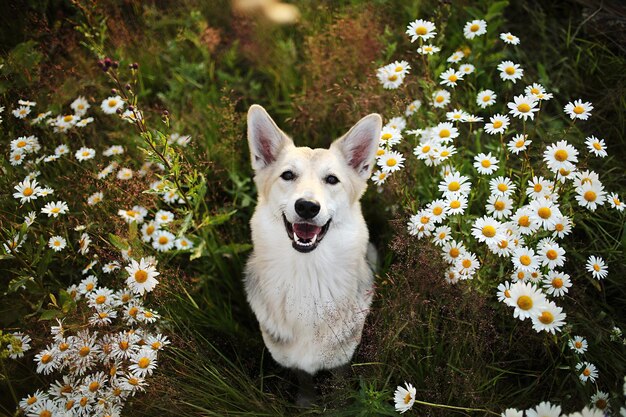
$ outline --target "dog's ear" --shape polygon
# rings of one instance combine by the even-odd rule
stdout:
[[[251,160],[252,166],[255,171],[259,170],[269,165],[274,162],[282,148],[287,144],[293,144],[290,138],[282,132],[268,114],[263,107],[255,104],[250,107],[247,117],[248,125],[248,140],[251,156]]]
[[[380,115],[376,114],[370,114],[359,121],[342,137],[336,140],[331,146],[331,148],[338,148],[350,166],[355,169],[362,179],[367,180],[371,173],[375,157],[379,144],[382,125],[382,119]]]

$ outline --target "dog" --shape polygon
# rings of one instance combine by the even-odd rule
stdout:
[[[369,233],[361,211],[360,199],[366,189],[379,144],[382,120],[378,114],[371,114],[363,118],[343,136],[333,142],[329,149],[299,147],[280,129],[261,106],[252,105],[248,112],[248,140],[255,183],[258,191],[258,201],[251,222],[253,251],[247,263],[244,282],[247,299],[258,320],[264,342],[274,360],[284,367],[312,375],[321,370],[336,368],[348,364],[360,342],[364,323],[372,301],[374,275],[375,251],[369,241]]]

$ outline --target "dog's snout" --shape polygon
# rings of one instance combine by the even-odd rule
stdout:
[[[301,218],[306,219],[311,219],[315,217],[319,213],[320,209],[320,205],[317,201],[313,200],[308,200],[303,198],[299,198],[295,203],[295,211]]]

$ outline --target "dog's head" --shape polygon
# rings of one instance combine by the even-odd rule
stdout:
[[[374,162],[382,124],[379,114],[371,114],[363,118],[343,136],[333,142],[329,149],[313,149],[306,147],[296,147],[291,139],[281,131],[261,106],[253,105],[248,112],[248,138],[251,155],[251,160],[259,195],[259,204],[266,205],[275,221],[284,223],[285,237],[291,239],[293,248],[303,253],[315,250],[333,224],[340,224],[353,214],[351,210],[358,201],[365,190]]]

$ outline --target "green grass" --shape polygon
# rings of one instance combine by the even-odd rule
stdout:
[[[511,31],[524,39],[517,58],[525,68],[525,79],[542,83],[556,95],[535,134],[547,143],[557,140],[570,122],[558,111],[571,99],[583,97],[595,104],[592,122],[569,130],[566,137],[582,149],[580,138],[591,134],[605,138],[611,156],[601,162],[584,160],[581,167],[600,171],[604,186],[625,196],[626,180],[621,162],[626,156],[625,56],[607,39],[593,34],[593,21],[585,21],[582,7],[573,2],[473,2],[395,1],[297,2],[302,18],[295,26],[275,26],[252,17],[233,14],[227,1],[190,1],[168,4],[107,1],[81,8],[68,1],[32,1],[1,34],[0,105],[5,105],[0,171],[0,188],[5,193],[24,177],[7,163],[8,141],[24,133],[9,112],[19,98],[29,98],[59,113],[78,95],[88,96],[95,108],[114,86],[96,65],[98,52],[121,61],[119,77],[128,78],[127,64],[138,61],[140,68],[134,91],[151,129],[192,135],[191,151],[170,154],[178,159],[167,178],[177,178],[189,192],[191,204],[176,214],[200,243],[192,254],[159,255],[162,284],[152,302],[163,316],[163,331],[171,335],[173,345],[166,351],[148,392],[129,401],[124,414],[193,416],[329,414],[339,416],[393,415],[393,390],[405,381],[413,383],[423,404],[414,406],[413,415],[437,416],[498,414],[508,407],[529,408],[544,400],[559,402],[568,413],[583,407],[596,389],[579,383],[571,370],[577,360],[557,337],[537,333],[525,322],[514,321],[495,299],[493,287],[504,271],[492,260],[471,286],[448,286],[442,279],[445,266],[433,245],[408,236],[405,225],[408,217],[435,197],[433,169],[413,163],[379,193],[371,185],[363,203],[371,234],[384,258],[376,280],[377,294],[349,375],[343,378],[325,374],[318,378],[321,406],[303,411],[292,405],[297,389],[294,376],[274,363],[262,342],[255,317],[246,302],[242,284],[243,267],[250,250],[248,223],[256,201],[245,136],[245,112],[250,104],[261,103],[298,145],[327,146],[367,112],[400,115],[407,104],[378,85],[374,70],[394,59],[409,59],[417,76],[401,88],[404,94],[427,101],[433,88],[404,33],[405,24],[419,17],[436,19],[446,40],[440,59],[429,68],[439,74],[452,48],[465,42],[458,28],[468,19],[486,17],[492,31]],[[609,338],[613,325],[626,329],[623,312],[626,307],[624,215],[606,211],[575,216],[576,231],[567,241],[567,270],[577,282],[563,304],[576,328],[564,331],[586,335],[591,347],[585,358],[601,369],[599,389],[620,394],[626,369],[625,347]],[[18,257],[0,256],[0,329],[29,329],[33,335],[46,334],[49,323],[38,318],[49,306],[49,295],[82,279],[75,254],[53,258],[45,246],[50,229],[73,240],[73,225],[50,221],[37,226]],[[108,234],[127,239],[139,253],[151,254],[115,217],[118,209],[140,203],[155,209],[151,195],[141,193],[156,175],[124,187],[111,182],[104,186],[109,196],[102,210],[91,210],[83,200],[98,186],[89,169],[69,159],[46,170],[42,176],[77,213],[86,212],[100,259],[113,259],[117,251]],[[110,143],[125,143],[129,164],[156,156],[130,124],[99,116],[93,126],[68,140],[102,149]],[[0,412],[12,415],[16,405],[11,390],[20,398],[53,380],[34,373],[31,351],[22,361],[3,360],[0,388]],[[0,199],[0,236],[4,242],[18,230],[23,214],[11,198]],[[590,250],[602,254],[610,265],[610,277],[600,284],[586,276],[583,265]],[[494,68],[509,52],[488,53],[493,45],[475,47],[486,68]],[[460,94],[468,98],[495,76],[486,70]],[[499,149],[483,137],[469,136],[471,153]],[[29,127],[48,146],[66,140]],[[422,113],[416,127],[439,122],[435,113]],[[170,127],[160,122],[164,108],[171,114]],[[532,162],[541,161],[540,150],[530,155]],[[623,396],[614,395],[612,405],[623,404]],[[45,340],[35,340],[34,348],[43,349]],[[25,291],[16,289],[30,275]],[[156,149],[171,152],[156,139]],[[416,144],[406,144],[405,155]]]

